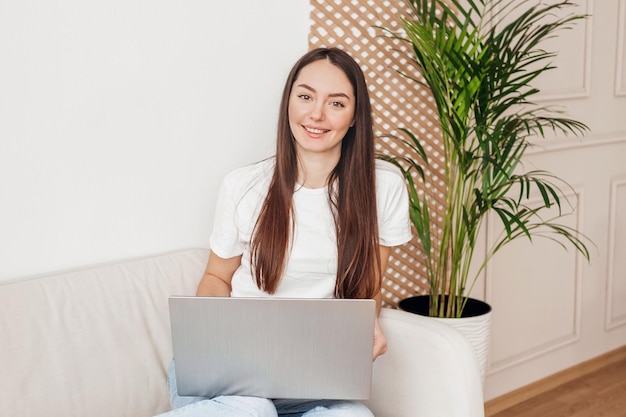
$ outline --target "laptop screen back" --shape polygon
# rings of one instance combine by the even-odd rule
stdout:
[[[243,298],[213,297],[170,297],[170,313],[174,356],[179,395],[201,396],[211,398],[222,395],[243,395],[267,398],[329,399],[369,399],[371,384],[375,300]]]

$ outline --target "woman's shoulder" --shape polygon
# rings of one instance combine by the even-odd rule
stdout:
[[[262,183],[266,180],[270,180],[273,173],[275,161],[274,156],[255,163],[237,168],[227,173],[224,179],[224,183],[233,186],[239,186],[245,188],[255,184]]]

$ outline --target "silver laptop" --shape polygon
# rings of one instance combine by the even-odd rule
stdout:
[[[213,397],[224,395],[242,395],[268,398],[329,399],[369,399],[371,383],[375,305],[375,300],[243,298],[199,297],[173,296],[169,299],[174,359],[176,365],[177,387],[179,395]]]

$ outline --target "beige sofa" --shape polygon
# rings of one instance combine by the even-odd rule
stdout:
[[[10,417],[95,417],[150,416],[169,409],[166,383],[166,369],[171,357],[170,335],[167,298],[173,294],[193,294],[209,253],[203,249],[191,249],[19,280],[0,283],[0,415]],[[373,396],[368,403],[378,417],[483,417],[482,391],[478,366],[469,343],[456,331],[443,324],[396,310],[382,309],[381,322],[389,341],[389,352],[374,364]]]

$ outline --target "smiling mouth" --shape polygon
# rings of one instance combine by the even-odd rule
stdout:
[[[328,132],[331,130],[325,129],[320,129],[303,126],[303,127],[307,132],[315,134],[323,134]]]

